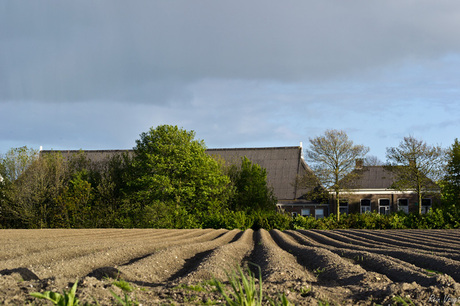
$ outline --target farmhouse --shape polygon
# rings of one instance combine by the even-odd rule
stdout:
[[[380,214],[389,214],[392,212],[402,211],[406,213],[413,212],[418,212],[418,201],[417,194],[413,190],[399,191],[391,188],[395,178],[393,173],[385,170],[384,166],[362,166],[362,161],[357,161],[356,171],[360,171],[360,176],[353,184],[354,188],[347,189],[347,192],[341,195],[340,208],[340,213],[357,213],[376,212]],[[439,193],[434,189],[431,193],[424,196],[422,200],[422,213],[426,213],[439,198]],[[332,203],[336,203],[333,196],[331,200],[331,206],[335,207]]]
[[[298,146],[282,147],[248,148],[237,148],[207,149],[206,153],[213,157],[222,159],[229,164],[241,165],[241,159],[245,156],[254,163],[259,165],[267,170],[267,182],[269,186],[273,188],[273,191],[278,200],[277,207],[280,211],[286,211],[296,215],[300,214],[305,216],[310,215],[318,218],[329,215],[329,204],[320,204],[305,200],[300,198],[309,190],[298,187],[296,183],[297,178],[304,176],[307,172],[312,171],[303,159],[303,155],[302,144]],[[118,154],[127,153],[131,154],[133,150],[87,150],[83,151],[73,150],[62,150],[61,153],[66,158],[78,153],[84,153],[89,160],[96,161],[102,161],[114,155]],[[45,154],[57,151],[40,151],[40,154]]]

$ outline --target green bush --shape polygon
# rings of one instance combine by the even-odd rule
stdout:
[[[362,214],[354,214],[342,215],[339,222],[336,221],[336,217],[332,214],[327,217],[317,220],[313,217],[303,217],[299,216],[294,218],[291,223],[291,229],[321,229],[325,230],[336,229],[345,229],[349,228],[358,229],[441,229],[460,228],[460,214],[454,205],[443,209],[438,208],[430,211],[426,214],[420,215],[417,213],[406,214],[402,212],[393,213],[389,215],[382,215],[375,212]]]
[[[277,211],[257,211],[253,213],[254,220],[251,229],[256,230],[263,228],[267,230],[275,229],[283,230],[290,229],[292,218],[289,214],[276,212]]]

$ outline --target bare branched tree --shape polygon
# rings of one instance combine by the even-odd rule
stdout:
[[[442,170],[443,150],[438,146],[431,146],[426,143],[411,136],[403,138],[398,147],[393,147],[387,148],[386,156],[387,160],[387,164],[385,168],[395,174],[395,180],[391,188],[398,190],[414,190],[418,197],[418,211],[420,215],[422,211],[422,199],[424,195],[432,191],[436,187],[434,183],[442,176]]]
[[[376,156],[372,155],[371,155],[367,155],[363,162],[364,162],[364,166],[381,166],[385,164]]]
[[[356,160],[363,159],[370,149],[362,145],[354,145],[352,140],[350,140],[345,132],[340,130],[327,130],[324,135],[309,139],[310,143],[309,149],[306,152],[306,157],[316,176],[311,178],[311,183],[317,184],[319,182],[327,189],[335,194],[335,199],[337,216],[337,220],[340,220],[339,208],[340,198],[340,194],[343,190],[348,188],[359,176],[359,172],[355,172]]]

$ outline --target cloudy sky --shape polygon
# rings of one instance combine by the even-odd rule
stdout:
[[[32,1],[4,0],[0,3],[0,153],[19,146],[48,149],[131,149],[141,133],[161,124],[172,124],[191,130],[211,148],[243,147],[294,146],[301,142],[308,149],[308,139],[322,134],[327,129],[343,129],[355,143],[369,146],[372,154],[384,161],[386,147],[397,146],[404,136],[412,135],[429,143],[449,147],[460,134],[460,2],[439,0],[331,1],[294,0],[282,1],[260,0],[184,0],[124,1],[120,0],[56,1]]]

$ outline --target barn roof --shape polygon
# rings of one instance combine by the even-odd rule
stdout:
[[[306,191],[298,188],[295,183],[297,176],[303,176],[307,171],[311,171],[302,157],[302,147],[297,146],[291,147],[248,148],[216,149],[208,149],[206,152],[212,156],[219,156],[228,163],[237,165],[241,164],[241,158],[245,156],[252,162],[259,165],[267,170],[267,178],[268,184],[272,186],[276,197],[280,200],[291,200],[296,199],[303,195]]]

